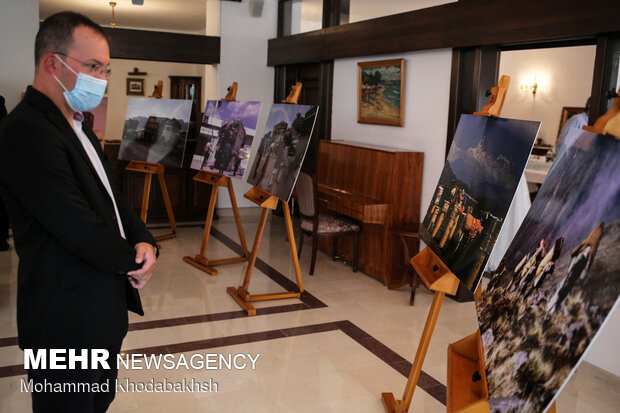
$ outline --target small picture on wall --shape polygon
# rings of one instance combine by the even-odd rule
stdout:
[[[126,93],[127,95],[136,96],[144,96],[144,79],[131,78],[127,78],[126,89]]]
[[[358,63],[358,123],[366,123],[399,126],[403,126],[404,92],[404,59],[384,60]]]

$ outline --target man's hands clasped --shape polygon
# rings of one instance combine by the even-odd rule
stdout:
[[[143,265],[140,269],[133,271],[127,273],[130,282],[133,287],[139,289],[143,287],[151,277],[155,271],[157,258],[154,247],[148,243],[139,243],[135,245],[136,253],[135,263]]]

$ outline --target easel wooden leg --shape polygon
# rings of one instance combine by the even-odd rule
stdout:
[[[208,242],[214,214],[217,196],[218,188],[213,186],[211,188],[211,192],[205,224],[202,243],[201,242],[200,255],[205,256],[208,245]]]
[[[172,232],[168,234],[165,234],[155,237],[156,240],[163,240],[172,238],[176,238],[177,230],[176,223],[173,212],[169,195],[165,181],[163,170],[157,172],[158,178],[164,201]]]
[[[199,255],[193,257],[189,256],[185,256],[182,260],[204,271],[213,276],[218,274],[217,270],[213,268],[209,265],[209,261],[205,257],[214,213],[216,203],[218,187],[212,186],[205,226]]]
[[[295,241],[293,228],[291,216],[289,207],[288,202],[283,202],[283,207],[285,218],[285,222],[288,238],[289,243],[293,260],[297,282],[299,288],[299,292],[304,292],[299,262]]]
[[[245,291],[248,290],[251,277],[254,267],[261,241],[269,211],[267,208],[262,208],[261,214],[258,227],[249,259],[243,283],[241,288]]]
[[[227,183],[228,191],[230,199],[236,225],[243,253],[243,257],[248,257],[249,253],[248,252],[245,236],[243,229],[239,211],[233,187],[232,180],[228,177]]]
[[[386,412],[388,413],[407,412],[410,406],[414,392],[416,386],[421,372],[422,367],[432,336],[443,300],[445,293],[440,291],[436,291],[429,312],[423,332],[412,366],[403,396],[402,400],[396,401],[392,393],[382,393],[382,398]]]
[[[283,208],[285,215],[285,221],[288,239],[294,264],[298,287],[298,291],[287,291],[274,293],[258,294],[249,294],[248,290],[252,273],[254,267],[267,218],[268,209],[276,209],[278,200],[272,195],[255,187],[244,196],[263,208],[254,242],[245,273],[243,284],[237,288],[228,286],[227,291],[247,313],[249,316],[256,315],[256,310],[250,303],[254,301],[258,301],[291,298],[299,298],[303,290],[301,274],[290,213],[287,202],[283,202]]]
[[[219,273],[212,267],[219,265],[238,263],[246,261],[249,254],[247,248],[245,237],[235,196],[231,178],[217,174],[201,171],[193,178],[196,181],[208,184],[211,188],[211,192],[201,247],[200,253],[194,256],[187,256],[183,258],[184,261],[212,275],[216,275]],[[228,190],[237,229],[243,253],[239,256],[214,260],[210,260],[206,258],[206,253],[215,210],[217,196],[219,187],[226,187]]]
[[[141,214],[140,216],[142,221],[146,224],[147,218],[148,206],[149,202],[151,185],[152,175],[150,174],[146,174],[145,177],[142,202],[141,210]]]
[[[158,241],[176,237],[177,229],[168,191],[167,188],[164,177],[164,172],[165,168],[161,164],[144,162],[142,161],[131,161],[125,170],[145,174],[145,178],[140,218],[146,225],[147,219],[147,213],[149,204],[151,184],[152,184],[152,175],[156,174],[158,178],[167,213],[172,231],[173,233],[156,236],[154,240]]]
[[[248,262],[242,286],[237,288],[232,287],[228,287],[227,291],[237,302],[241,307],[245,309],[248,315],[252,316],[256,314],[256,309],[248,302],[249,296],[248,292],[249,285],[257,256],[264,229],[268,215],[268,208],[262,208],[261,214],[251,253]]]

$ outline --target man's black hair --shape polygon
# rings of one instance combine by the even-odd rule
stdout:
[[[63,11],[50,16],[43,21],[40,26],[35,41],[35,65],[38,65],[45,54],[52,52],[57,52],[66,53],[73,42],[73,33],[75,28],[79,26],[87,26],[107,40],[106,32],[96,23],[84,15],[70,11]]]

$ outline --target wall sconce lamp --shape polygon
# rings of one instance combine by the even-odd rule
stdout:
[[[536,95],[537,87],[538,89],[538,84],[536,80],[536,76],[532,81],[522,81],[520,85],[521,90],[531,91],[534,96]]]

